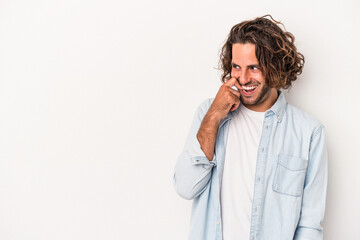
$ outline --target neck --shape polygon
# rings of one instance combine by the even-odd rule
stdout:
[[[264,112],[272,107],[275,103],[278,97],[278,92],[276,88],[271,88],[268,92],[264,97],[265,100],[262,102],[258,104],[254,105],[250,105],[244,104],[244,106],[251,110],[259,112]]]

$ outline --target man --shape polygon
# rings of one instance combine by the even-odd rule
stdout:
[[[233,27],[221,52],[222,84],[215,98],[204,101],[198,109],[183,151],[177,162],[173,181],[177,193],[186,199],[194,199],[189,240],[238,240],[259,239],[263,240],[322,239],[323,235],[322,222],[324,216],[327,181],[327,157],[323,126],[310,116],[286,102],[284,95],[279,89],[287,89],[302,71],[305,57],[295,48],[293,35],[280,28],[280,24],[269,15],[238,24]]]

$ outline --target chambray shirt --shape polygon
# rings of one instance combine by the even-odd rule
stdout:
[[[311,240],[323,239],[322,221],[324,216],[327,184],[327,154],[323,126],[316,120],[307,114],[286,102],[283,93],[279,92],[279,96],[275,104],[265,112],[262,133],[258,149],[255,174],[254,191],[251,214],[250,240]],[[175,189],[180,196],[186,199],[193,199],[189,240],[222,240],[222,225],[220,199],[221,185],[229,123],[238,110],[229,113],[220,123],[216,140],[215,150],[213,160],[209,161],[202,150],[196,136],[201,123],[213,100],[209,99],[203,102],[198,108],[184,148],[177,161],[173,178],[173,182]]]

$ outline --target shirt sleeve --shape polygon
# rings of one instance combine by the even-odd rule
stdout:
[[[323,126],[319,126],[314,132],[311,139],[309,157],[309,164],[305,181],[304,188],[301,211],[301,213],[297,228],[295,233],[294,240],[319,240],[323,239],[323,229],[322,224],[324,216],[326,199],[328,170],[328,158],[325,141],[324,131]]]
[[[173,178],[173,184],[177,193],[182,197],[189,200],[195,198],[203,192],[210,180],[212,171],[212,168],[216,166],[216,158],[214,153],[213,161],[209,161],[200,146],[200,144],[196,136],[204,117],[212,102],[210,98],[202,103],[197,110],[183,150],[177,160],[175,167]]]

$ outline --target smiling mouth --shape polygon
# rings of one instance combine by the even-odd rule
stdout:
[[[247,95],[251,94],[255,91],[258,86],[254,86],[254,85],[252,86],[246,86],[248,87],[243,86],[241,90],[241,91]]]

